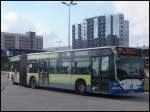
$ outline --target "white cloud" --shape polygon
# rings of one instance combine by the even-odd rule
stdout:
[[[26,17],[28,16],[24,17],[21,17],[25,20],[23,21],[30,21],[35,28],[36,33],[39,34],[43,34],[41,35],[45,34],[48,34],[50,30],[50,29],[47,25],[43,25],[45,24],[40,21],[32,17]]]
[[[54,31],[46,24],[45,24],[41,21],[34,17],[32,17],[24,15],[19,14],[15,12],[11,12],[13,11],[9,12],[8,12],[4,14],[3,12],[2,14],[2,18],[1,25],[2,25],[1,27],[3,32],[9,32],[20,33],[24,33],[28,31],[34,31],[37,33],[35,34],[41,35],[43,36],[44,46],[45,47],[55,46],[57,45],[56,40],[59,40],[60,39],[58,35],[57,36],[56,31]]]
[[[2,26],[2,31],[9,32],[16,32],[20,33],[18,32],[22,33],[30,30],[31,31],[33,30],[34,31],[38,34],[42,35],[44,34],[48,34],[50,30],[49,26],[47,25],[46,25],[39,20],[35,18],[24,15],[16,14],[18,13],[14,12],[10,11],[12,12],[7,12],[6,14],[2,14],[2,22],[1,20]]]
[[[47,1],[47,3],[52,4],[57,4],[61,2],[64,2],[62,1]]]
[[[95,3],[93,4],[105,3],[109,1],[107,1],[86,1],[86,3]]]
[[[129,34],[130,42],[130,46],[136,46],[137,44],[141,46],[144,45],[149,45],[149,2],[147,1],[116,1],[112,2],[112,3],[114,7],[115,11],[116,12],[123,13],[125,17],[125,19],[128,19],[129,21]]]
[[[17,14],[14,12],[8,12],[6,16],[5,15],[5,19],[7,19],[9,21],[15,21],[17,18]]]
[[[43,41],[44,45],[43,46],[44,48],[49,47],[54,47],[59,45],[55,42],[58,41],[60,39],[59,35],[56,35],[58,34],[54,32],[56,31],[52,31],[44,35],[44,40]]]
[[[11,11],[12,12],[9,12],[5,14],[2,13],[2,19],[1,24],[2,22],[2,28],[1,26],[2,30],[2,31],[6,31],[10,28],[8,27],[14,24],[15,21],[16,23],[17,18],[17,14],[16,13]]]

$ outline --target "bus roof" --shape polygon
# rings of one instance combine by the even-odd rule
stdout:
[[[37,54],[50,53],[58,53],[65,52],[69,51],[67,52],[76,51],[81,51],[93,49],[100,49],[107,48],[114,49],[116,47],[114,46],[109,46],[107,47],[97,47],[91,48],[77,49],[68,50],[56,51],[51,51],[53,52],[50,51],[46,52],[34,53],[26,54],[28,55]]]
[[[121,48],[128,48],[141,49],[141,48],[132,47],[122,46],[109,46],[105,47],[97,47],[91,48],[77,49],[68,50],[56,51],[50,51],[37,53],[31,53],[26,55],[38,54],[49,53],[55,53],[66,52],[69,51],[67,52],[74,51],[79,51],[86,50],[99,49],[108,48],[112,49]]]
[[[139,48],[134,47],[120,46],[115,47],[117,46],[107,46],[105,47],[97,47],[91,48],[77,49],[66,50],[58,51],[51,51],[53,52],[49,51],[47,52],[33,53],[27,54],[28,57],[34,56],[39,54],[43,55],[41,54],[45,55],[43,54],[52,54],[64,52],[78,51],[90,50],[94,49],[92,50],[97,49],[101,49],[108,48],[114,50],[112,49],[121,48],[128,48],[141,49]],[[18,58],[22,55],[18,55],[16,56],[12,57],[11,56],[10,61],[16,61],[20,59]],[[44,55],[43,59],[45,57]],[[40,56],[39,55],[39,57],[40,57]],[[31,59],[31,58],[30,57],[30,59]]]
[[[81,49],[67,50],[59,51],[47,52],[35,53],[27,54],[27,59],[29,60],[40,59],[53,58],[58,58],[59,57],[58,53],[68,52],[75,51],[81,51],[93,49],[98,49],[107,48],[111,49],[115,47],[110,46],[112,47],[101,47],[89,48]]]

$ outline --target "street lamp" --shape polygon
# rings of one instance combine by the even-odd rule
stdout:
[[[78,3],[73,3],[73,1],[70,1],[70,3],[62,2],[62,4],[64,4],[69,7],[69,18],[68,31],[68,49],[70,49],[70,6],[72,5],[76,5]]]

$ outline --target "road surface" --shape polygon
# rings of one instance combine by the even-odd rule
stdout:
[[[7,79],[7,75],[1,75],[1,110],[4,111],[33,111],[31,110],[38,111],[67,111],[71,110],[80,111],[108,111],[147,111],[149,110],[149,92],[141,93],[137,94],[133,94],[120,96],[108,95],[96,94],[92,94],[84,96],[76,95],[75,93],[67,91],[56,90],[38,89],[32,89],[28,87],[24,87],[17,85],[13,85],[11,81]]]

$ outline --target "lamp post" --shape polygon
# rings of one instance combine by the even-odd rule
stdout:
[[[78,3],[73,3],[73,1],[70,1],[70,3],[62,2],[62,4],[64,4],[69,7],[69,17],[68,15],[69,19],[67,20],[69,20],[68,27],[68,49],[70,49],[70,6],[72,5],[76,5]]]

